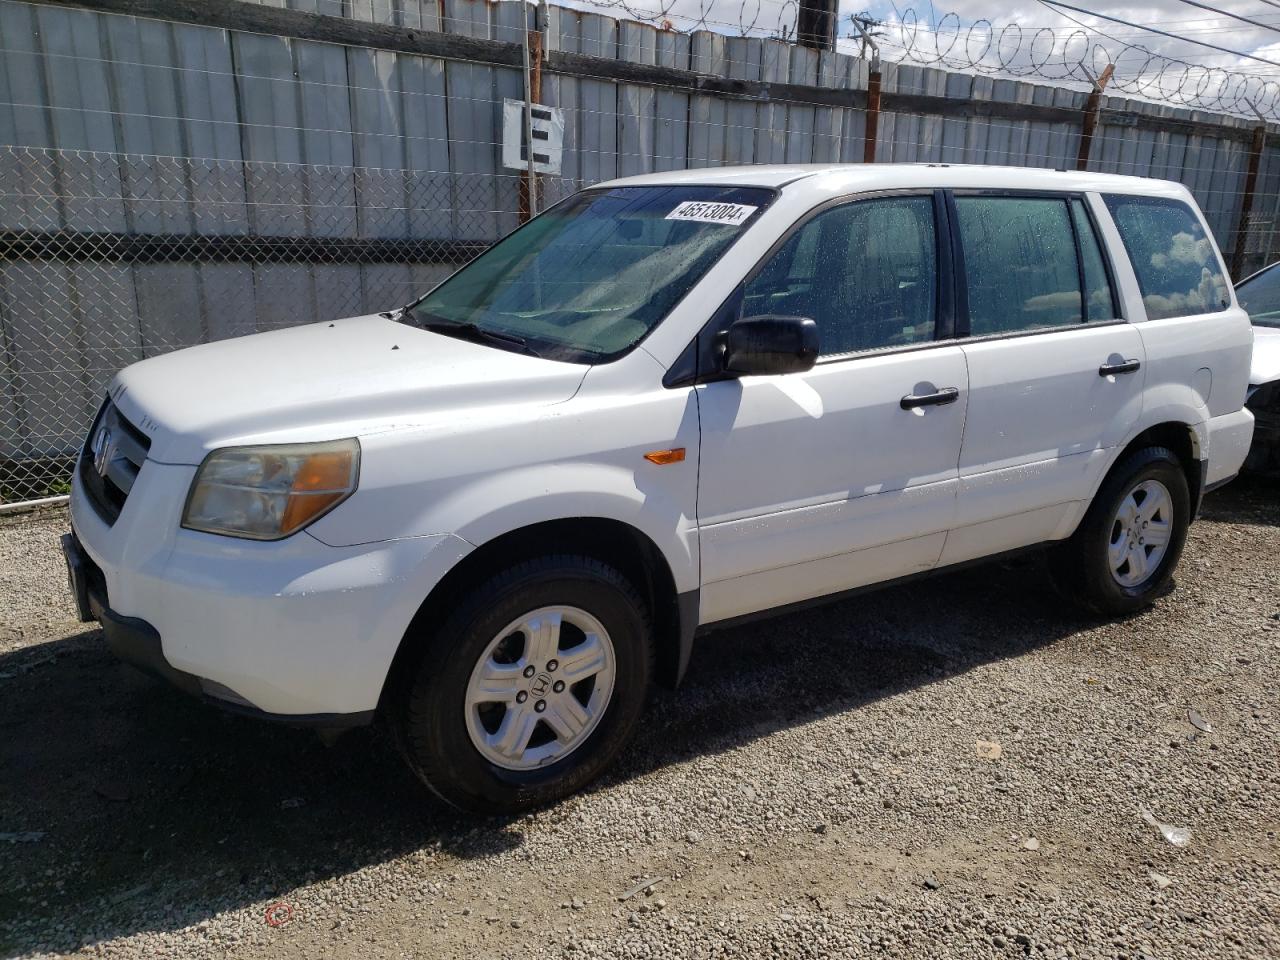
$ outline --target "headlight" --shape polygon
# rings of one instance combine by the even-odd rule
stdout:
[[[321,443],[223,448],[210,453],[199,468],[188,497],[182,524],[185,528],[229,536],[259,540],[274,540],[284,538],[308,525],[349,497],[356,489],[359,470],[360,448],[357,439]]]

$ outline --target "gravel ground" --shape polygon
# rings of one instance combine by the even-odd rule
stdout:
[[[1280,724],[1280,498],[1273,483],[1240,481],[1210,499],[1187,547],[1175,590],[1144,616],[1107,624],[1065,608],[1035,558],[970,570],[702,639],[684,689],[657,693],[639,738],[615,773],[591,792],[529,817],[475,821],[442,810],[415,784],[377,731],[357,731],[326,747],[312,734],[231,717],[186,699],[112,661],[95,631],[72,621],[56,547],[62,513],[0,522],[0,954],[217,957],[993,957],[1280,957]],[[1172,845],[1149,819],[1191,832],[1186,846]],[[646,880],[660,881],[625,900],[619,898]]]

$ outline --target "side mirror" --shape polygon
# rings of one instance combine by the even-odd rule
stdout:
[[[728,372],[746,375],[766,375],[808,371],[814,366],[819,352],[819,341],[817,325],[813,319],[795,316],[761,315],[740,319],[731,325],[725,334],[724,367]]]

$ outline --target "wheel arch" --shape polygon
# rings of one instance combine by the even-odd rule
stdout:
[[[1154,446],[1164,447],[1172,451],[1179,459],[1187,482],[1193,509],[1198,503],[1203,491],[1205,461],[1201,437],[1195,426],[1184,421],[1166,420],[1141,429],[1116,455],[1107,470],[1102,474],[1094,491],[1094,497],[1105,482],[1133,451]]]
[[[413,671],[426,624],[444,619],[446,608],[462,594],[512,564],[549,554],[584,554],[612,566],[630,580],[648,603],[653,622],[659,681],[673,687],[678,684],[687,665],[697,621],[698,590],[678,592],[671,566],[660,548],[644,531],[623,521],[604,517],[571,517],[542,521],[507,531],[479,545],[459,561],[427,594],[403,635],[386,678],[379,704],[381,710]]]

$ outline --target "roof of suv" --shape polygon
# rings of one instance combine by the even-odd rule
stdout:
[[[673,171],[616,179],[596,186],[695,185],[751,186],[778,188],[802,181],[817,192],[845,193],[874,190],[932,187],[1090,191],[1126,193],[1185,198],[1186,188],[1174,182],[1091,172],[1061,171],[1042,168],[931,163],[904,164],[829,164],[743,165]]]

